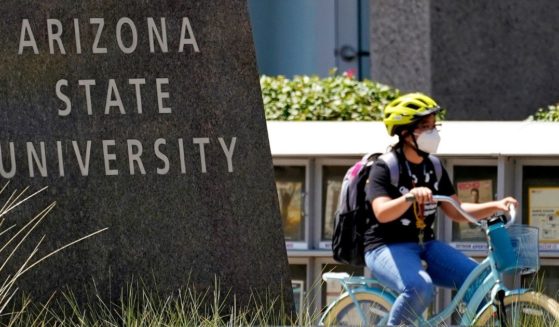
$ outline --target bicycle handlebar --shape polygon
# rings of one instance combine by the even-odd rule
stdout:
[[[477,219],[464,210],[452,197],[440,195],[433,195],[433,199],[438,202],[446,202],[451,204],[463,216],[470,222],[478,226],[482,226],[482,223]],[[514,205],[509,205],[509,212],[511,219],[507,222],[505,226],[508,226],[514,223],[516,219],[516,210]]]

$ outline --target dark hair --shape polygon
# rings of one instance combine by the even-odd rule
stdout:
[[[404,144],[404,138],[403,133],[406,132],[411,135],[416,128],[421,120],[419,120],[412,123],[405,125],[395,126],[394,129],[394,134],[398,136],[398,142],[394,144],[389,146],[389,151],[396,150],[403,148]]]

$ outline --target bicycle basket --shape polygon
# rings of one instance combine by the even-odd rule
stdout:
[[[516,260],[515,271],[521,274],[529,274],[538,271],[540,265],[539,258],[539,232],[538,228],[525,225],[512,225],[507,228],[510,236]]]

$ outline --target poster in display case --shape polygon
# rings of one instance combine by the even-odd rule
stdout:
[[[539,228],[540,242],[552,243],[559,242],[559,187],[529,187],[528,212],[528,224]]]
[[[286,242],[300,241],[304,239],[304,224],[303,220],[304,216],[303,186],[303,182],[285,181],[276,181],[276,186],[279,202],[284,231],[284,235]]]
[[[463,181],[456,183],[456,187],[457,195],[461,202],[477,203],[491,201],[493,200],[493,181],[490,179],[485,179],[481,180],[475,180]],[[483,233],[475,225],[465,222],[463,223],[458,223],[458,239],[463,242],[483,242],[485,239]]]
[[[306,167],[297,165],[275,165],[274,170],[277,194],[279,202],[279,207],[282,220],[283,229],[287,250],[303,250],[308,248],[305,238],[305,207]]]

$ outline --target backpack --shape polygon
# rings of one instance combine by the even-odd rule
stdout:
[[[372,222],[373,216],[371,204],[366,198],[365,186],[369,177],[369,174],[374,162],[379,158],[383,160],[388,166],[390,173],[391,184],[398,187],[400,172],[397,155],[392,151],[384,154],[376,153],[366,154],[363,158],[348,169],[343,179],[336,212],[335,214],[334,229],[332,240],[333,257],[338,262],[355,266],[361,267],[365,266],[364,255],[364,235],[368,228]],[[429,158],[433,164],[438,182],[442,174],[442,165],[439,158],[429,154]]]

